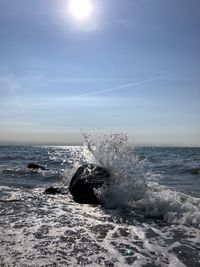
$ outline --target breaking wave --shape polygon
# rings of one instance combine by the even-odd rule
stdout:
[[[145,216],[162,219],[169,223],[175,223],[191,225],[196,227],[200,227],[200,199],[178,192],[155,182],[155,176],[148,167],[148,161],[145,159],[140,159],[134,147],[129,144],[128,137],[126,134],[118,133],[120,134],[105,134],[93,136],[85,134],[83,134],[84,140],[84,144],[81,150],[81,162],[87,162],[94,163],[108,170],[111,176],[110,184],[104,186],[96,192],[98,196],[107,208],[117,208],[129,210],[132,212],[142,211]]]

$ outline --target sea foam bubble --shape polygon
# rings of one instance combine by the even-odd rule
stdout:
[[[106,169],[110,173],[111,177],[109,184],[104,186],[99,190],[96,193],[107,208],[113,208],[128,209],[143,212],[145,216],[160,218],[170,223],[176,223],[192,225],[198,227],[200,226],[200,199],[176,191],[156,183],[154,175],[148,166],[148,161],[145,159],[140,159],[133,145],[130,144],[127,135],[122,133],[109,134],[93,135],[83,134],[84,140],[84,144],[81,149],[81,162],[87,162],[94,163]]]

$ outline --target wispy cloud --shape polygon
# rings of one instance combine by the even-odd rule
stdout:
[[[1,65],[0,68],[0,91],[8,92],[12,95],[18,94],[21,91],[26,92],[30,91],[34,89],[45,88],[51,88],[52,86],[59,85],[66,86],[64,85],[83,84],[104,83],[113,83],[129,81],[131,80],[126,78],[125,79],[121,78],[101,77],[77,77],[61,75],[55,75],[57,74],[52,75],[43,73],[25,72],[20,74],[17,74],[7,69],[5,72],[5,70],[1,71]]]
[[[6,74],[0,75],[0,89],[1,93],[3,91],[10,93],[8,94],[13,94],[15,91],[16,90],[20,89],[22,86],[21,82],[15,78],[15,76],[13,74],[9,73],[10,74]]]

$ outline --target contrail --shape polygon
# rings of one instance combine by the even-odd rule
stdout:
[[[144,80],[132,83],[126,84],[119,86],[115,87],[102,90],[92,92],[83,94],[82,95],[78,95],[71,98],[75,99],[73,98],[79,98],[87,96],[91,96],[100,94],[112,91],[118,91],[116,90],[132,87],[143,84],[148,83],[153,81],[162,79],[164,77],[154,77],[152,78],[151,78]]]

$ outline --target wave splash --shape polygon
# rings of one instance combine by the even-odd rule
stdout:
[[[134,149],[128,142],[128,138],[126,134],[120,134],[102,135],[94,137],[84,134],[84,140],[83,153],[87,159],[107,170],[111,174],[110,186],[103,187],[99,193],[100,198],[106,198],[106,203],[109,203],[110,206],[116,206],[118,207],[127,206],[129,202],[135,201],[139,200],[145,196],[147,188],[146,178],[146,174],[144,171],[144,161],[139,160],[139,158],[136,153],[133,153]]]
[[[192,225],[196,227],[200,227],[200,199],[183,194],[172,190],[155,182],[154,174],[150,171],[146,171],[148,163],[147,160],[139,158],[133,146],[129,144],[128,135],[120,133],[107,135],[105,134],[93,136],[83,133],[84,144],[81,150],[82,157],[81,162],[87,162],[94,163],[108,170],[111,176],[110,184],[104,186],[96,192],[98,196],[107,208],[124,208],[129,209],[132,211],[142,211],[146,216],[165,219],[165,222]]]

